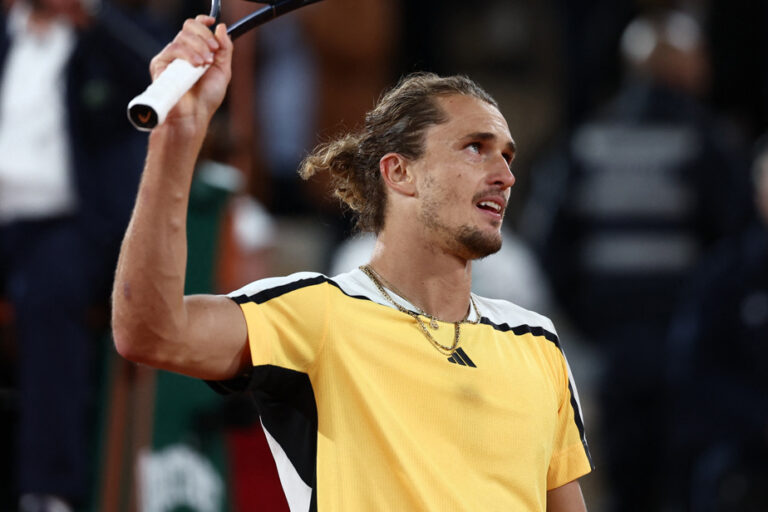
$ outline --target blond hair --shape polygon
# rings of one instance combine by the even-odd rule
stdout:
[[[408,159],[416,160],[423,156],[425,131],[430,126],[448,122],[447,116],[436,101],[437,97],[457,94],[475,97],[497,107],[495,100],[477,84],[465,76],[441,77],[432,73],[415,73],[405,77],[392,89],[383,95],[375,107],[366,115],[364,127],[358,132],[348,134],[336,140],[319,145],[302,163],[299,172],[304,180],[318,173],[329,172],[335,195],[356,214],[358,230],[378,233],[384,225],[386,202],[386,194],[379,171],[379,161],[387,153],[397,153]]]

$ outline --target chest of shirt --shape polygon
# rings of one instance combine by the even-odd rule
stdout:
[[[488,438],[496,439],[500,432],[515,432],[523,437],[546,437],[555,425],[559,400],[557,378],[551,357],[557,349],[550,341],[530,333],[519,335],[483,324],[464,324],[460,326],[459,348],[451,357],[438,351],[412,318],[389,308],[370,303],[351,314],[340,314],[333,319],[319,362],[310,375],[315,388],[322,428],[323,419],[339,419],[345,410],[356,416],[349,421],[357,422],[357,415],[398,417],[398,422],[417,428],[428,424],[441,427],[436,432],[457,443],[482,443]],[[430,330],[435,342],[449,347],[455,336],[453,324],[441,323],[437,330]],[[325,407],[330,414],[322,414]]]

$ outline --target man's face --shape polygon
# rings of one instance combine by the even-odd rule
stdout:
[[[434,243],[459,257],[466,259],[482,258],[499,250],[502,242],[500,230],[511,187],[516,181],[509,167],[515,155],[515,147],[505,119],[496,108],[477,98],[461,95],[450,95],[437,100],[449,119],[446,123],[429,127],[425,135],[425,152],[423,157],[412,163],[420,202],[419,220]]]

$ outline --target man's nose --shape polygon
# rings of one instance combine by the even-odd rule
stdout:
[[[493,172],[491,175],[491,180],[493,184],[502,186],[504,189],[512,187],[515,183],[516,180],[514,175],[510,168],[509,162],[507,160],[502,154],[498,158],[494,159],[493,166]]]

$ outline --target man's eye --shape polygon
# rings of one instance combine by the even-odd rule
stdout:
[[[481,144],[476,142],[474,142],[467,145],[467,148],[471,151],[479,154],[481,149]]]

